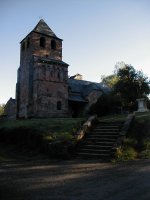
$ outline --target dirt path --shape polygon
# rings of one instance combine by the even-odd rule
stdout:
[[[97,161],[83,161],[79,160],[65,161],[55,161],[51,162],[47,160],[43,161],[12,161],[0,162],[0,200],[129,200],[150,200],[150,160],[143,160],[131,162],[120,164],[100,163]]]

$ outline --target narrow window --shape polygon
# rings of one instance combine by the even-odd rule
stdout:
[[[53,79],[54,74],[53,70],[52,72],[51,70],[51,76]]]
[[[22,49],[24,52],[25,48],[25,42],[23,42],[22,45]]]
[[[27,48],[29,48],[30,44],[30,38],[28,38],[27,41]]]
[[[45,47],[45,42],[46,42],[44,37],[41,37],[40,40],[40,47]]]
[[[60,79],[60,74],[59,70],[57,75],[58,79]]]
[[[55,50],[56,48],[56,44],[55,40],[52,40],[51,43],[51,49]]]
[[[57,110],[61,110],[62,107],[61,102],[62,101],[58,101],[57,104]]]

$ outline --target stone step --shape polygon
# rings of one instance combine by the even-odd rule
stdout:
[[[104,145],[90,144],[86,144],[85,143],[84,148],[89,149],[112,149],[113,145]]]
[[[113,146],[114,142],[115,141],[86,141],[86,144],[91,145],[101,145],[99,146],[103,145],[101,146],[106,145],[110,146],[108,145]]]
[[[89,137],[91,138],[87,138],[86,141],[91,140],[91,141],[104,142],[108,142],[106,141],[111,142],[117,141],[116,140],[116,136],[115,138],[111,138],[105,137],[106,138],[102,137],[104,138],[94,137]]]
[[[92,132],[119,132],[121,130],[119,129],[96,129],[92,130]]]
[[[98,133],[93,132],[87,136],[113,136],[111,137],[115,136],[118,136],[120,134],[115,132],[116,133],[109,132],[111,133],[107,133],[101,132],[103,133]]]
[[[112,124],[114,125],[115,124],[122,124],[124,122],[122,121],[114,121],[110,122],[106,121],[98,121],[100,122],[96,125],[107,124],[109,125]]]
[[[113,139],[118,137],[118,135],[89,135],[86,139],[86,140],[95,138],[100,139],[105,139],[106,138],[111,139],[112,138]]]
[[[111,158],[111,157],[113,153],[114,152],[113,147],[116,141],[118,136],[119,136],[119,131],[120,133],[122,123],[115,123],[103,122],[105,123],[100,123],[86,136],[85,141],[82,142],[82,146],[81,147],[80,152],[78,152],[78,155],[82,157],[99,158]]]
[[[105,127],[110,128],[120,128],[120,125],[102,125],[94,127],[97,128],[107,128]]]
[[[106,154],[110,154],[110,149],[93,149],[85,148],[85,147],[80,150],[80,152],[84,153],[82,152],[96,153],[102,154],[100,153]]]
[[[83,157],[87,158],[91,158],[96,159],[94,158],[106,159],[104,158],[109,159],[111,156],[108,154],[104,154],[90,153],[80,153],[82,152],[78,153],[79,156],[85,158]]]

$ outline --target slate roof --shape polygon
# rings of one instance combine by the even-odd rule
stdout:
[[[43,63],[49,64],[54,63],[55,64],[59,64],[64,66],[68,66],[70,65],[66,63],[61,60],[56,60],[48,58],[41,57],[37,56],[34,56],[34,61],[37,62],[41,63],[45,64]]]
[[[33,30],[35,32],[36,32],[47,35],[53,37],[57,38],[57,36],[55,34],[45,22],[43,19],[41,19]]]
[[[70,101],[79,102],[82,103],[80,102],[84,103],[87,103],[88,101],[83,98],[80,94],[70,94],[68,100]]]
[[[87,96],[94,90],[99,91],[101,91],[106,94],[109,93],[110,89],[108,87],[104,87],[102,84],[88,81],[82,80],[78,80],[70,78],[68,79],[69,91],[69,100],[76,101],[81,101],[82,98],[82,102],[87,102],[86,97]]]
[[[32,31],[23,39],[22,39],[20,43],[22,43],[22,41],[28,37],[32,32],[40,33],[41,34],[55,38],[62,41],[62,39],[58,38],[55,34],[46,23],[43,19],[41,19]]]

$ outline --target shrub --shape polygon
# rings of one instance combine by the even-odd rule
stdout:
[[[124,148],[120,147],[118,148],[117,149],[115,155],[116,161],[123,161],[134,160],[137,156],[137,154],[134,148],[130,147],[122,147]]]
[[[150,139],[146,139],[143,141],[143,145],[146,150],[150,150]]]
[[[145,139],[143,142],[143,146],[144,150],[142,151],[141,152],[139,156],[140,158],[145,159],[149,159],[150,157],[150,139]]]
[[[123,142],[124,146],[127,147],[136,147],[136,146],[138,142],[136,139],[132,138],[125,138]]]
[[[149,159],[150,157],[150,150],[149,149],[145,149],[147,150],[144,150],[141,152],[139,157],[143,159]]]

